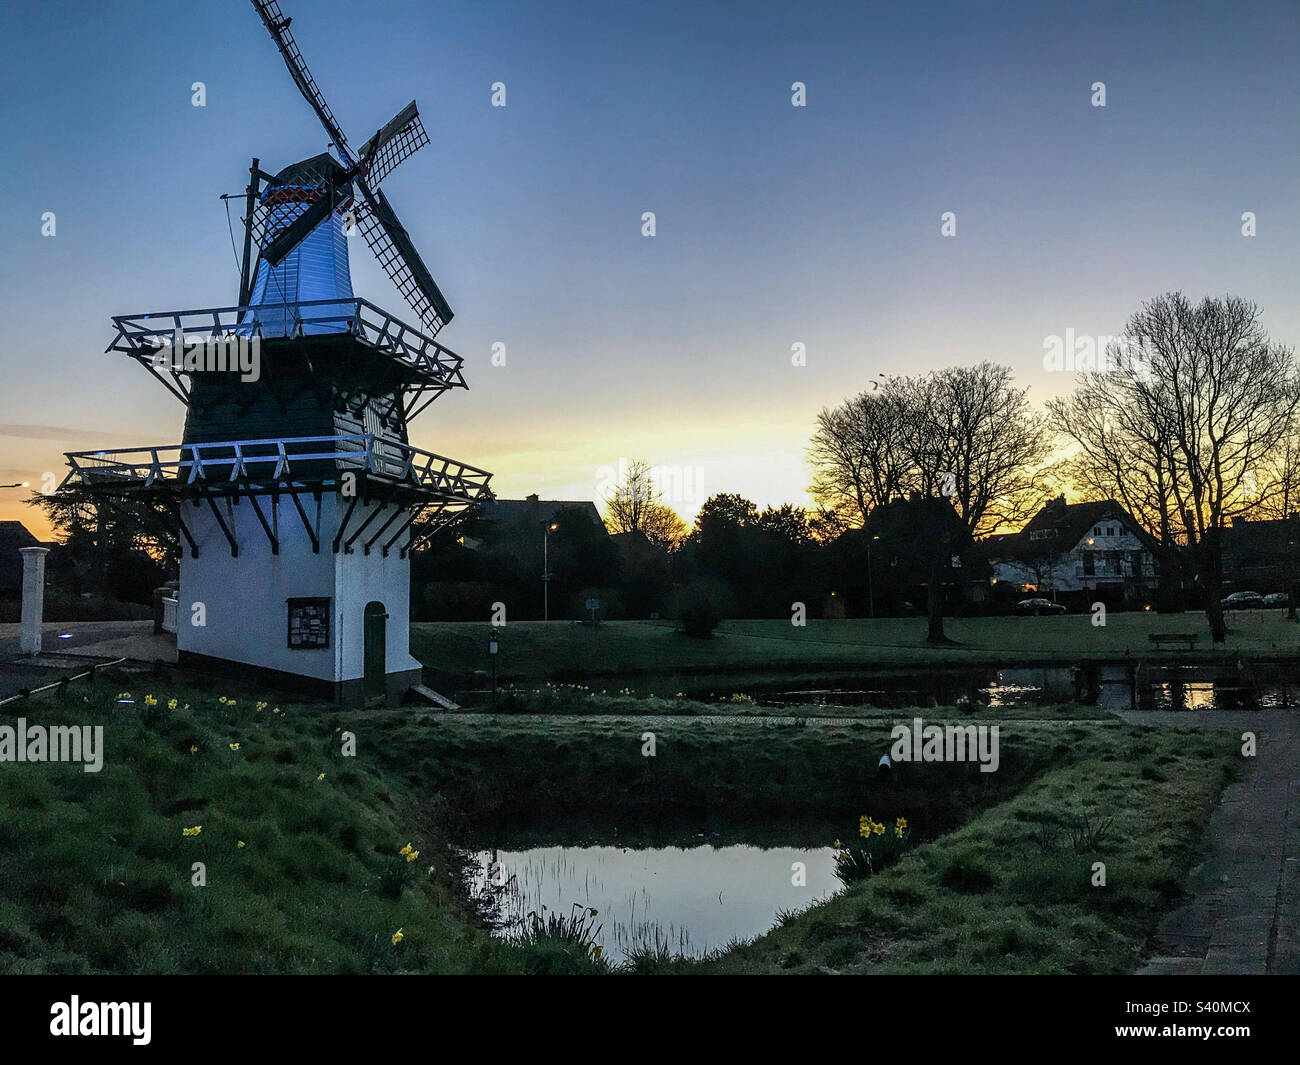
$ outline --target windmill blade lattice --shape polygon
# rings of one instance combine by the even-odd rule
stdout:
[[[408,304],[414,309],[431,336],[435,336],[454,314],[411,241],[409,235],[396,216],[382,191],[376,191],[367,197],[368,203],[358,206],[356,224],[381,265]]]
[[[292,20],[284,16],[277,0],[252,0],[253,5],[273,38],[297,87],[316,113],[346,164],[350,167],[354,161],[344,135],[332,111],[317,86],[288,27]]]
[[[384,177],[422,147],[431,142],[424,128],[414,101],[413,101],[361,148],[361,159],[365,160],[372,150],[372,145],[378,144],[363,175],[371,190],[376,190]]]

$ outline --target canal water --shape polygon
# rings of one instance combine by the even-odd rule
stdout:
[[[831,839],[823,847],[777,847],[685,841],[679,846],[627,847],[605,845],[549,846],[475,851],[472,889],[481,896],[494,885],[500,934],[516,932],[530,913],[553,912],[568,918],[574,906],[598,910],[594,924],[604,927],[597,939],[611,963],[620,964],[636,949],[695,957],[725,948],[733,941],[750,939],[770,929],[782,911],[796,911],[833,894],[842,886],[834,875]]]
[[[1113,710],[1240,710],[1286,708],[1300,706],[1300,668],[1286,665],[1133,665],[1118,663],[1070,667],[1035,667],[935,669],[920,673],[885,673],[859,677],[840,677],[831,682],[795,687],[780,681],[746,686],[743,691],[765,705],[876,706],[890,708],[945,706],[967,703],[992,707],[1043,705],[1078,702]]]

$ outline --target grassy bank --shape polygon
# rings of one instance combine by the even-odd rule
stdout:
[[[1240,765],[1238,730],[1153,730],[1088,727],[1069,760],[1053,767],[1010,800],[980,814],[942,840],[921,846],[899,863],[820,906],[795,916],[753,943],[691,970],[730,972],[977,973],[1126,973],[1137,968],[1148,934],[1179,894],[1179,886],[1198,850],[1199,837],[1225,783]],[[1085,813],[1096,837],[1079,832],[1079,817]],[[1097,863],[1104,863],[1105,885],[1095,883]],[[681,969],[682,964],[660,963],[664,969]]]
[[[96,724],[104,727],[103,770],[88,774],[77,764],[0,764],[0,972],[62,972],[236,973],[269,972],[520,971],[523,959],[476,927],[459,883],[456,865],[415,793],[374,757],[342,758],[340,724],[316,709],[279,703],[258,708],[255,695],[230,688],[233,704],[217,693],[163,683],[131,684],[135,705],[117,704],[118,688],[105,681],[73,687],[65,703],[47,696],[3,708],[0,724]],[[422,854],[408,864],[398,851],[410,841]],[[206,887],[193,886],[194,862],[206,867]],[[158,707],[143,706],[147,693],[159,699]]]
[[[260,701],[262,694],[232,685],[206,691],[180,679],[138,678],[44,695],[0,710],[0,723],[102,724],[106,752],[102,772],[85,774],[80,765],[0,764],[0,972],[514,972],[600,969],[545,940],[521,946],[491,938],[465,894],[457,842],[472,843],[483,833],[589,820],[594,836],[632,842],[638,831],[683,821],[738,825],[804,816],[842,821],[849,836],[859,813],[907,815],[921,847],[898,867],[705,967],[748,971],[889,970],[1126,971],[1160,908],[1170,901],[1233,758],[1221,735],[1144,729],[1074,706],[1003,713],[922,710],[927,721],[978,720],[1001,723],[999,771],[983,775],[972,764],[926,763],[876,770],[894,720],[911,721],[912,712],[868,711],[850,722],[774,721],[696,704],[695,713],[661,714],[656,703],[566,690],[543,692],[555,712],[457,716],[417,710],[363,711]],[[1094,857],[1050,850],[1043,823],[1086,806],[1115,819],[1115,836],[1102,847],[1112,886],[1101,890],[1079,886]],[[356,757],[343,756],[345,732],[356,736]],[[203,863],[207,886],[194,886],[194,863]],[[413,863],[399,853],[408,842],[421,853]]]
[[[1163,652],[1162,657],[1197,663],[1240,653],[1255,658],[1294,657],[1300,648],[1300,627],[1277,611],[1230,613],[1227,643],[1211,645],[1204,617],[1198,614],[1111,613],[1105,626],[1093,626],[1091,616],[1041,617],[996,617],[952,619],[945,624],[953,647],[935,648],[924,645],[925,623],[921,618],[814,620],[799,628],[778,619],[725,622],[712,639],[688,639],[671,622],[607,622],[595,627],[569,622],[527,622],[510,624],[502,631],[497,665],[500,679],[573,681],[596,677],[657,675],[666,679],[709,672],[724,674],[777,672],[810,675],[818,672],[1046,662],[1071,664],[1153,654],[1148,637],[1154,633],[1200,633],[1197,650]],[[421,623],[412,625],[412,653],[430,668],[461,675],[492,668],[487,652],[489,625],[472,623]]]

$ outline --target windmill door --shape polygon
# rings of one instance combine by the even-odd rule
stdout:
[[[386,685],[386,623],[388,616],[384,604],[376,600],[366,604],[364,615],[364,648],[363,652],[364,686],[366,700],[382,699],[385,695]]]

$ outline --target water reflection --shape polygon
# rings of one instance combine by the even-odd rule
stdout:
[[[1286,666],[1233,663],[1222,665],[1151,665],[1135,662],[1065,667],[1061,666],[932,670],[923,674],[896,673],[857,678],[838,678],[826,686],[794,689],[778,682],[747,687],[746,692],[769,705],[869,706],[899,708],[969,704],[994,708],[1079,702],[1112,710],[1245,710],[1295,707],[1300,690],[1300,671]]]
[[[541,914],[543,906],[566,917],[575,903],[597,909],[604,928],[599,940],[611,962],[619,963],[635,949],[665,950],[694,957],[722,948],[735,939],[749,939],[770,929],[780,911],[801,909],[834,893],[840,886],[834,875],[831,848],[758,847],[746,844],[718,846],[704,845],[684,847],[544,846],[520,850],[495,849],[474,852],[473,890],[479,895],[495,884],[501,935],[517,930],[530,910]],[[803,863],[805,883],[797,883],[796,863]]]

